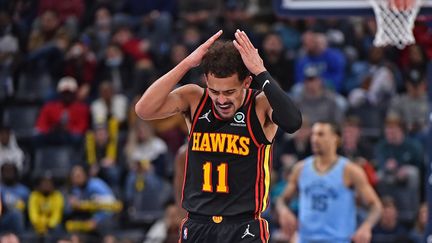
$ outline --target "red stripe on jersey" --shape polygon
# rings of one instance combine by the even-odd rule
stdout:
[[[194,118],[192,122],[191,129],[189,132],[188,141],[189,141],[193,133],[195,125],[197,121],[200,114],[201,114],[202,110],[205,105],[208,98],[208,92],[205,90],[204,89],[205,95],[205,96],[198,108],[195,114],[194,113]]]
[[[260,232],[260,238],[262,241],[264,243],[266,242],[264,234],[264,226],[263,222],[261,218],[257,219],[259,220]]]
[[[187,149],[186,152],[186,157],[184,170],[183,175],[184,178],[183,179],[182,193],[181,200],[181,204],[183,203],[184,193],[186,178],[187,171],[188,165],[188,161],[189,157],[188,155],[189,149]]]
[[[259,149],[260,145],[257,141],[252,130],[251,122],[250,121],[250,117],[251,109],[252,105],[249,105],[247,115],[247,127],[250,135],[255,145],[256,145]]]
[[[247,97],[244,103],[245,104],[243,105],[248,104],[249,101],[252,93],[252,90],[250,89],[248,89],[248,92]]]

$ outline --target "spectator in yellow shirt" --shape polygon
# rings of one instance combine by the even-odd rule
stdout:
[[[63,213],[64,205],[64,200],[63,196],[60,191],[56,190],[54,184],[53,179],[48,174],[41,177],[37,186],[36,189],[31,192],[28,205],[29,218],[33,228],[37,234],[42,235],[54,235],[58,234],[61,229],[61,225]]]

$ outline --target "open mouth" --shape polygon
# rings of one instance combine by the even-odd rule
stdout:
[[[217,109],[220,114],[220,115],[225,116],[229,115],[231,111],[232,105],[233,104],[216,104]]]

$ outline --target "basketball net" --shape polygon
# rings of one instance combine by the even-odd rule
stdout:
[[[369,0],[373,8],[376,17],[377,27],[377,32],[374,41],[374,46],[385,46],[390,45],[395,46],[401,49],[408,45],[415,43],[415,39],[412,32],[415,20],[421,6],[422,0]]]

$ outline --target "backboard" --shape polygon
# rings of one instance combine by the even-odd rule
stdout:
[[[305,17],[310,16],[323,17],[338,16],[342,17],[353,16],[374,16],[374,13],[368,0],[273,0],[273,8],[278,16],[289,17]],[[419,15],[432,15],[432,0],[423,0],[422,6]]]

